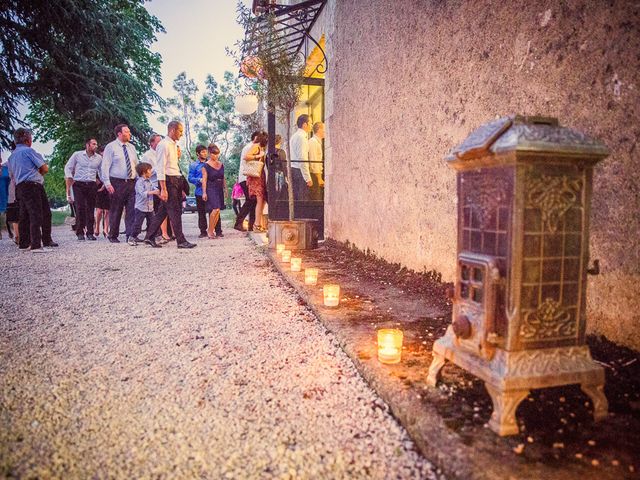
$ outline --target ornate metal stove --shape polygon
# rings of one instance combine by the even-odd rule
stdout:
[[[576,131],[561,127],[554,118],[516,116],[503,118],[480,127],[446,158],[457,173],[458,205],[458,260],[452,323],[445,335],[434,343],[433,358],[427,382],[434,387],[445,360],[449,360],[484,380],[494,406],[489,426],[501,436],[519,432],[514,413],[531,389],[578,383],[592,401],[596,421],[607,416],[608,403],[603,393],[604,371],[591,357],[585,342],[586,274],[598,272],[588,270],[589,222],[593,166],[610,153],[602,143]]]

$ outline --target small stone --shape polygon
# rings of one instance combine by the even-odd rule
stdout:
[[[529,443],[533,443],[534,441],[533,437],[529,436],[527,438],[527,442]]]
[[[611,464],[616,467],[620,465],[620,462],[619,461],[614,459],[614,460],[611,461]]]
[[[561,403],[565,403],[565,397],[563,396],[559,398],[559,400]]]
[[[560,442],[556,442],[554,443],[553,444],[553,448],[558,449],[564,448],[564,443]]]
[[[525,446],[526,445],[522,443],[513,448],[514,453],[518,454],[519,455],[523,453]]]
[[[575,456],[575,458],[580,459],[584,458],[583,457],[583,454],[581,453],[576,453]]]
[[[591,462],[592,466],[596,467],[599,466],[599,461],[595,459],[594,458]]]
[[[594,446],[596,445],[596,442],[593,440],[589,440],[587,443],[589,444],[587,445]]]

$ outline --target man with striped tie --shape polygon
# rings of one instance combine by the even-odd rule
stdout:
[[[130,143],[131,133],[127,124],[119,124],[113,129],[117,138],[106,146],[103,155],[102,168],[102,179],[108,192],[111,195],[109,241],[113,243],[120,243],[118,238],[123,208],[125,208],[125,228],[127,241],[132,234],[135,209],[135,190],[136,172],[135,168],[138,162],[136,150]]]

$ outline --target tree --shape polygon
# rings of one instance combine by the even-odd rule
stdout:
[[[286,124],[287,179],[289,212],[289,220],[295,219],[291,164],[291,155],[289,142],[291,134],[291,116],[302,95],[301,86],[305,72],[306,64],[302,57],[289,54],[282,36],[282,30],[277,28],[274,14],[270,12],[264,13],[258,17],[253,16],[250,9],[239,0],[237,9],[238,13],[238,21],[247,34],[238,44],[238,51],[230,52],[234,57],[239,67],[244,68],[248,75],[256,79],[258,96],[272,113],[279,114],[280,120]],[[245,55],[250,51],[254,58],[252,62],[246,62]]]
[[[226,71],[223,76],[224,82],[219,84],[211,75],[207,76],[205,92],[200,102],[201,107],[202,121],[199,125],[199,140],[203,143],[216,143],[220,147],[222,158],[227,158],[232,143],[234,131],[237,129],[239,116],[235,113],[234,99],[240,92],[240,85],[236,77],[230,72]]]
[[[146,117],[160,99],[154,91],[154,84],[160,84],[160,55],[150,51],[149,47],[156,39],[155,34],[164,31],[158,19],[150,15],[139,0],[30,0],[2,0],[0,11],[0,104],[0,141],[8,146],[14,128],[23,123],[19,116],[18,107],[22,102],[28,104],[31,112],[28,119],[40,140],[53,140],[57,142],[51,161],[52,171],[61,166],[73,151],[83,147],[85,137],[92,136],[103,142],[113,139],[113,126],[124,121],[129,125],[135,138],[143,138],[150,132]]]
[[[192,145],[192,125],[197,120],[198,110],[196,100],[196,95],[198,91],[198,87],[193,79],[187,78],[187,74],[183,71],[173,80],[173,88],[177,95],[167,100],[161,102],[162,115],[158,118],[162,123],[167,123],[173,120],[180,120],[184,126],[184,138],[186,150],[189,156],[193,156]]]

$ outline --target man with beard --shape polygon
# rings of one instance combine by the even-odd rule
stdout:
[[[171,121],[168,125],[168,135],[156,146],[157,160],[156,166],[158,180],[160,188],[160,198],[162,202],[147,231],[144,242],[155,248],[161,247],[155,241],[155,237],[162,221],[168,217],[173,229],[177,244],[179,249],[189,249],[197,246],[187,241],[183,233],[181,217],[182,213],[183,185],[184,178],[181,173],[179,166],[177,141],[182,137],[184,128],[181,122]]]
[[[85,149],[74,153],[69,159],[65,167],[65,177],[67,200],[75,204],[76,216],[76,226],[75,230],[78,240],[84,241],[86,232],[86,239],[95,241],[94,230],[94,212],[96,201],[97,187],[96,177],[102,162],[102,157],[96,153],[98,146],[96,139],[90,137],[85,144]],[[70,193],[73,188],[73,199]]]
[[[109,241],[113,243],[120,243],[119,239],[120,225],[123,209],[126,208],[125,219],[126,241],[133,230],[135,211],[135,189],[136,173],[135,168],[138,162],[136,150],[129,142],[131,138],[130,128],[125,124],[119,124],[113,129],[117,138],[106,146],[104,151],[101,169],[102,173],[101,177],[110,196],[111,194]]]

